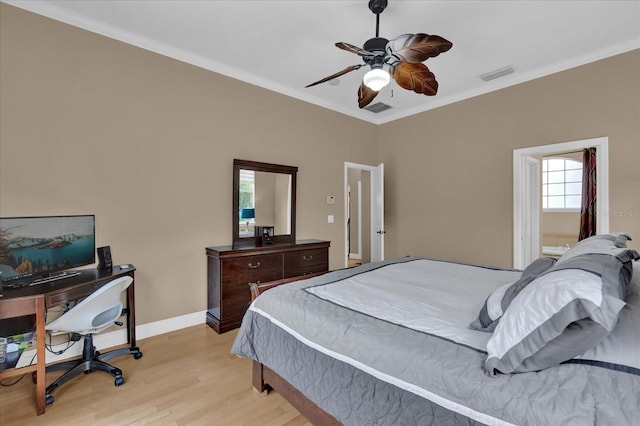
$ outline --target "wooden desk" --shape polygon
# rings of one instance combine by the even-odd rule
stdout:
[[[36,315],[36,337],[37,365],[26,367],[0,370],[0,379],[35,371],[37,379],[36,398],[39,415],[45,413],[45,362],[46,358],[44,326],[46,309],[67,302],[86,297],[115,278],[126,276],[134,277],[135,266],[129,265],[122,269],[115,265],[112,271],[102,271],[95,269],[78,270],[79,275],[58,280],[15,289],[4,289],[0,301],[0,320],[10,318],[34,314]],[[131,350],[137,352],[135,328],[135,278],[127,290],[127,299],[126,306],[123,312],[127,320],[127,340]]]
[[[43,295],[33,295],[6,299],[4,298],[0,299],[0,320],[34,314],[36,315],[36,340],[37,360],[37,364],[19,368],[13,368],[5,370],[0,370],[0,380],[18,375],[30,373],[35,371],[37,380],[36,393],[37,415],[44,414],[45,410],[45,331],[44,327],[45,307]]]

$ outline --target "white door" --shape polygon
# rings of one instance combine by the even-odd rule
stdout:
[[[384,236],[385,232],[384,227],[384,165],[381,164],[371,170],[371,262],[384,260]]]
[[[534,157],[526,156],[527,170],[525,177],[526,181],[525,185],[528,189],[528,196],[526,202],[525,214],[523,220],[527,234],[524,239],[524,247],[525,251],[523,255],[524,259],[523,264],[528,265],[540,256],[539,221],[539,214],[534,212],[540,212],[540,194],[541,180],[540,161]]]
[[[514,199],[519,198],[518,205],[514,204],[514,267],[522,269],[539,257],[540,250],[539,229],[540,195],[541,177],[540,162],[537,158],[528,155],[514,156],[514,163],[520,160],[522,173],[516,176],[514,175]],[[522,194],[517,197],[515,194]]]

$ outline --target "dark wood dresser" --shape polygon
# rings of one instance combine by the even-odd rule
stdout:
[[[267,282],[307,275],[317,275],[328,271],[329,251],[330,241],[314,240],[300,240],[293,244],[277,244],[254,247],[235,248],[231,246],[206,247],[208,267],[208,293],[207,324],[220,334],[240,326],[242,318],[250,303],[251,299],[249,284]]]

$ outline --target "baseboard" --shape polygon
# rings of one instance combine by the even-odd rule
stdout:
[[[150,323],[140,325],[136,326],[136,341],[174,331],[188,327],[205,323],[206,317],[206,311],[200,311]],[[97,349],[100,350],[127,343],[127,334],[125,328],[110,332],[102,333],[94,335],[94,343]],[[80,356],[82,352],[82,342],[78,342],[61,354],[58,355],[47,351],[46,356],[46,364],[55,363],[67,359]],[[36,352],[34,348],[23,352],[18,362],[17,367],[26,366],[30,364]],[[140,348],[143,352],[145,348]]]

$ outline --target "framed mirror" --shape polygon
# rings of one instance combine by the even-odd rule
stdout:
[[[268,244],[295,243],[296,211],[296,187],[297,167],[234,159],[233,170],[233,213],[232,217],[233,241],[233,247],[250,247],[261,244],[261,240],[256,238],[256,230],[268,233],[270,237],[264,241]]]

